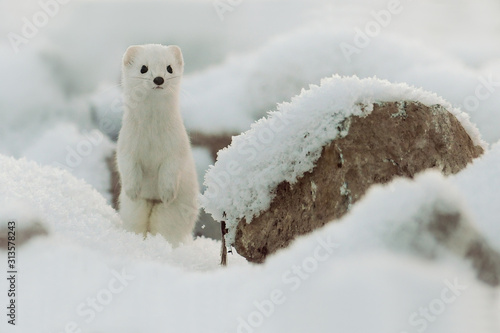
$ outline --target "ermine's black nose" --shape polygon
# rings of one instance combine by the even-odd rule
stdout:
[[[158,85],[162,85],[164,83],[164,79],[161,77],[156,77],[153,81],[154,83]]]

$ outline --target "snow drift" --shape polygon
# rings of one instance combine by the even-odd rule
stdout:
[[[106,331],[110,332],[163,331],[202,332],[302,332],[306,331],[329,332],[333,329],[352,332],[465,332],[496,333],[500,325],[497,314],[499,310],[498,291],[478,281],[470,264],[459,259],[420,230],[419,225],[428,216],[429,208],[439,207],[442,211],[459,211],[473,224],[459,189],[440,175],[432,172],[411,180],[399,180],[387,186],[375,187],[340,223],[332,224],[296,241],[290,248],[275,255],[263,266],[232,265],[224,270],[205,272],[207,265],[199,265],[208,254],[218,255],[216,248],[205,241],[195,241],[197,245],[182,247],[172,253],[165,241],[159,238],[143,241],[121,230],[116,215],[96,192],[64,171],[38,166],[31,162],[1,157],[0,195],[23,200],[38,210],[39,218],[53,229],[49,235],[35,238],[18,248],[22,281],[18,298],[21,314],[17,327],[20,332]],[[497,148],[482,160],[487,164],[499,157]],[[7,290],[6,279],[1,279],[0,288]],[[189,266],[189,272],[174,266]],[[1,329],[8,329],[3,320]],[[468,172],[475,175],[472,166]]]

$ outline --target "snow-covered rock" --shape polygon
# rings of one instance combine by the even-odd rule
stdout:
[[[275,195],[269,208],[247,223],[244,218],[238,223],[234,245],[239,254],[251,261],[261,262],[270,254],[281,248],[285,247],[295,238],[327,223],[340,218],[351,209],[373,184],[390,182],[394,177],[407,177],[412,178],[418,173],[430,168],[441,171],[444,175],[456,173],[465,168],[468,163],[483,153],[481,146],[475,146],[467,133],[453,115],[439,105],[429,107],[417,102],[399,102],[379,102],[373,105],[371,113],[359,117],[355,116],[347,118],[341,122],[344,132],[323,148],[313,170],[304,174],[292,185],[287,182],[282,182],[272,191]]]
[[[403,84],[395,84],[374,78],[362,79],[355,77],[341,77],[336,75],[322,81],[321,86],[312,85],[310,89],[293,98],[291,102],[280,104],[276,111],[269,113],[268,117],[253,124],[251,129],[239,136],[233,138],[232,144],[226,149],[219,151],[216,163],[207,173],[205,177],[206,190],[202,198],[203,207],[218,221],[224,220],[229,230],[227,237],[229,244],[234,244],[236,227],[243,217],[247,223],[251,223],[252,219],[268,209],[276,194],[276,189],[280,183],[286,182],[293,186],[304,173],[312,170],[321,155],[322,149],[335,139],[345,137],[350,130],[345,120],[353,116],[364,117],[370,115],[375,102],[417,101],[427,106],[439,105],[455,116],[471,139],[473,144],[485,147],[475,126],[468,120],[468,116],[435,94]]]

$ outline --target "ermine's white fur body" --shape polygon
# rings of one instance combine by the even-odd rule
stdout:
[[[199,191],[195,166],[188,137],[179,110],[179,93],[184,64],[180,48],[176,46],[150,45],[130,46],[123,57],[122,77],[125,111],[117,145],[117,163],[121,181],[120,206],[120,214],[127,229],[144,235],[148,233],[161,235],[174,246],[190,239],[198,214],[197,196]]]

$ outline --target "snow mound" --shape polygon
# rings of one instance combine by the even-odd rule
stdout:
[[[351,39],[351,32],[343,29],[333,29],[329,26],[303,28],[275,37],[253,52],[229,57],[223,64],[185,77],[183,88],[187,93],[182,96],[183,111],[187,127],[204,132],[241,132],[247,130],[252,122],[264,116],[267,111],[275,108],[276,104],[288,100],[310,84],[319,84],[321,79],[335,74],[346,75],[371,76],[378,75],[387,79],[393,71],[428,63],[434,63],[442,59],[411,45],[404,45],[412,48],[417,54],[399,54],[398,64],[387,61],[388,66],[370,74],[371,63],[380,59],[372,53],[384,53],[384,57],[390,56],[383,50],[394,47],[396,54],[401,47],[400,43],[395,49],[397,41],[393,43],[388,42],[386,37],[381,36],[382,42],[374,41],[377,45],[370,52],[370,56],[363,54],[349,65],[339,47],[340,42]],[[218,81],[217,85],[210,84]]]
[[[0,92],[0,111],[2,115],[2,121],[0,125],[0,133],[5,133],[9,131],[23,129],[26,125],[28,118],[30,123],[39,125],[50,118],[61,117],[67,115],[68,110],[64,108],[64,95],[57,85],[51,74],[50,69],[44,61],[43,56],[35,52],[27,53],[14,54],[11,49],[0,44],[0,69],[4,83]]]
[[[103,133],[96,129],[89,131],[80,131],[76,124],[72,123],[64,123],[60,122],[46,130],[37,138],[35,142],[22,152],[21,156],[44,165],[50,165],[62,168],[72,173],[75,177],[83,179],[97,190],[111,202],[111,185],[110,172],[106,160],[112,156],[115,146]]]
[[[157,261],[192,270],[205,270],[218,268],[220,242],[208,239],[200,238],[173,250],[170,244],[161,236],[150,236],[145,240],[140,236],[126,231],[121,227],[122,223],[116,211],[109,206],[104,197],[91,186],[82,180],[77,179],[65,170],[48,166],[41,166],[34,162],[25,159],[17,160],[13,158],[0,155],[0,196],[5,202],[22,200],[25,205],[32,207],[38,217],[51,231],[52,242],[56,243],[71,244],[78,247],[91,249],[101,255],[116,257],[124,257],[129,260],[152,261]],[[27,214],[22,208],[15,210],[11,209],[5,212],[13,221],[21,218]],[[245,261],[236,256],[234,256],[234,263]]]
[[[500,211],[500,194],[498,189],[500,188],[500,142],[498,142],[481,156],[459,173],[450,177],[453,183],[461,192],[463,197],[470,208],[470,213],[476,223],[478,228],[491,245],[500,251],[500,225],[499,221]]]
[[[120,128],[121,128],[123,113],[123,97],[121,88],[114,86],[102,85],[104,86],[90,97],[90,108],[93,119],[98,128],[110,138],[115,141],[117,140]]]
[[[452,55],[441,52],[437,49],[397,34],[382,34],[370,40],[369,46],[350,56],[344,55],[340,45],[347,43],[353,44],[354,32],[346,27],[328,24],[319,24],[314,26],[306,26],[270,39],[267,43],[250,53],[230,57],[222,64],[204,71],[186,76],[183,84],[182,109],[187,128],[208,133],[230,132],[237,133],[247,130],[250,124],[275,108],[275,104],[288,100],[310,84],[319,84],[321,79],[335,74],[365,78],[374,76],[394,82],[401,82],[435,92],[470,115],[473,122],[477,124],[485,140],[492,143],[500,139],[497,129],[500,123],[496,110],[500,104],[500,90],[496,89],[500,75],[499,68],[494,66],[478,68],[467,65]]]
[[[19,320],[18,329],[22,332],[63,332],[68,327],[88,332],[128,333],[173,331],[178,332],[330,332],[336,330],[347,332],[397,332],[462,333],[471,332],[494,333],[500,328],[498,292],[478,281],[471,266],[451,255],[426,236],[418,226],[428,217],[428,208],[438,207],[443,211],[459,211],[466,214],[461,197],[447,179],[433,171],[411,180],[401,179],[388,185],[374,187],[344,219],[300,238],[288,248],[272,256],[264,265],[243,267],[231,265],[226,269],[212,272],[186,272],[160,262],[130,260],[128,256],[115,257],[108,252],[97,252],[74,241],[86,237],[82,232],[67,242],[42,237],[18,249],[22,264],[22,289],[17,300],[22,306],[23,320]],[[40,174],[34,165],[2,158],[1,162]],[[114,246],[121,248],[110,230],[106,236]],[[114,217],[100,207],[95,212],[109,219]],[[6,279],[1,279],[0,288],[6,291]],[[431,245],[423,252],[416,245]],[[129,240],[129,246],[135,248],[134,240]],[[85,230],[78,222],[75,228]],[[62,199],[51,193],[55,200]],[[0,329],[7,325],[3,320]],[[402,238],[408,242],[397,241]]]
[[[207,188],[202,197],[202,206],[218,221],[225,220],[231,230],[243,216],[248,223],[258,214],[268,208],[274,196],[273,191],[283,181],[293,184],[306,172],[312,170],[321,153],[322,147],[336,138],[348,134],[342,121],[351,116],[364,116],[370,113],[375,102],[387,102],[407,100],[420,102],[428,106],[440,104],[456,116],[470,136],[475,144],[484,145],[475,126],[469,122],[468,116],[437,95],[405,84],[395,84],[375,78],[361,79],[354,77],[342,77],[335,75],[322,81],[320,86],[311,85],[309,90],[304,90],[290,102],[278,105],[277,111],[271,112],[264,118],[253,124],[251,129],[241,135],[234,137],[230,146],[220,151],[216,163],[205,175],[205,184]]]
[[[471,230],[470,235],[479,235],[471,215],[467,204],[458,188],[442,174],[434,170],[429,170],[420,174],[413,180],[405,178],[397,178],[389,183],[373,185],[347,215],[338,221],[328,224],[326,233],[331,235],[331,241],[339,244],[353,239],[346,250],[350,253],[367,252],[381,248],[398,253],[406,253],[436,260],[448,259],[453,252],[446,248],[432,233],[429,226],[435,220],[437,215],[452,215],[457,214],[461,217],[459,223]],[[456,244],[464,242],[455,248],[468,247],[468,238],[460,238],[450,233],[449,238],[457,237]]]

